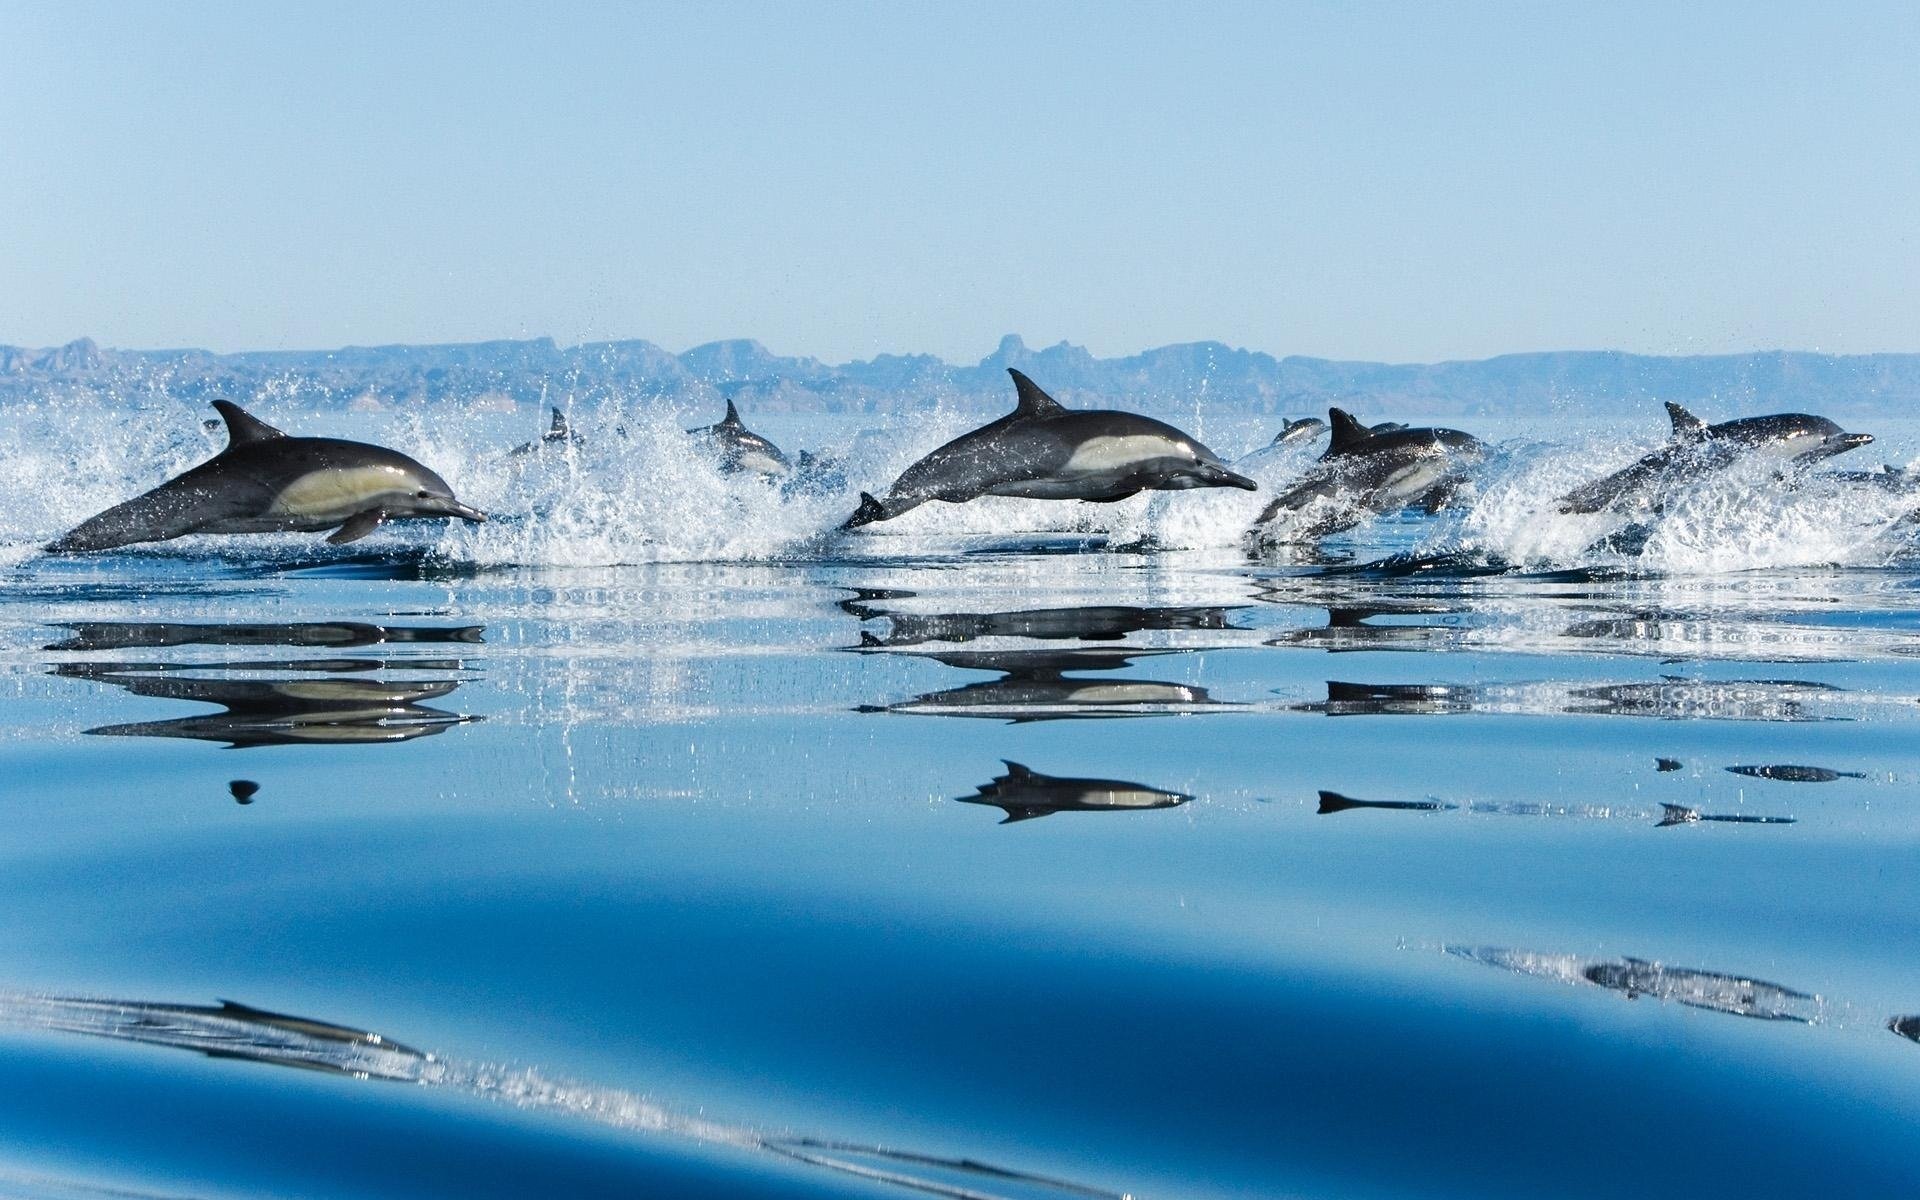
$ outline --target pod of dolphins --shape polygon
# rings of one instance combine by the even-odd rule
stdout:
[[[189,535],[325,531],[333,545],[355,542],[389,521],[450,518],[480,523],[486,516],[456,499],[444,478],[411,457],[385,447],[337,439],[288,436],[226,400],[213,402],[227,428],[229,446],[211,460],[85,521],[44,548],[53,554],[95,551]],[[1115,409],[1069,409],[1017,370],[1009,369],[1018,398],[1013,412],[939,446],[905,469],[880,496],[865,491],[842,531],[892,519],[934,500],[957,505],[986,495],[1109,503],[1147,492],[1227,487],[1254,491],[1260,486],[1190,435],[1159,420]],[[1329,447],[1306,473],[1264,507],[1245,537],[1253,547],[1308,543],[1407,507],[1434,512],[1459,503],[1471,493],[1473,470],[1490,456],[1486,444],[1459,429],[1364,423],[1337,407],[1324,424],[1315,417],[1285,422],[1272,445],[1303,444],[1326,433]],[[1670,402],[1671,441],[1627,467],[1570,491],[1554,504],[1561,514],[1613,513],[1636,519],[1658,512],[1677,487],[1755,457],[1793,472],[1874,440],[1808,414],[1776,414],[1709,424]],[[731,399],[723,421],[686,432],[716,457],[720,468],[822,490],[844,474],[833,459],[801,453],[797,465],[769,440],[747,429]],[[1891,491],[1920,490],[1920,481],[1892,467],[1882,472],[1835,473],[1846,481]],[[514,458],[581,441],[557,408],[545,436],[508,452]]]

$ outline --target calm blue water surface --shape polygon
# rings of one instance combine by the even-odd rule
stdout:
[[[1032,505],[933,506],[904,534],[824,536],[846,495],[789,502],[715,482],[686,521],[573,466],[626,503],[605,518],[699,559],[706,525],[770,533],[768,546],[728,561],[641,561],[579,509],[509,511],[497,531],[403,531],[334,551],[305,538],[193,543],[82,560],[15,555],[0,594],[0,1192],[30,1196],[822,1195],[1181,1196],[1898,1195],[1919,1187],[1920,992],[1920,573],[1895,522],[1841,545],[1808,541],[1832,523],[1762,488],[1694,516],[1695,569],[1545,557],[1475,542],[1546,518],[1398,518],[1295,560],[1256,559],[1176,522],[1213,498],[1175,495],[1035,527]],[[134,463],[100,495],[13,498],[19,543],[145,478]],[[539,488],[482,471],[477,453],[454,459],[495,510]],[[1418,554],[1429,569],[1353,567]]]

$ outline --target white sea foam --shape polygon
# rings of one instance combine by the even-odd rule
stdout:
[[[1223,454],[1258,446],[1235,464],[1261,484],[1260,492],[1220,489],[1144,494],[1112,505],[988,498],[961,505],[930,503],[891,521],[843,534],[838,528],[865,490],[877,493],[925,452],[980,422],[981,413],[943,409],[862,417],[770,417],[774,435],[791,456],[805,448],[838,461],[806,487],[724,472],[684,431],[711,415],[611,397],[574,405],[568,416],[581,440],[514,457],[510,447],[539,437],[545,417],[424,406],[401,413],[321,410],[269,396],[256,403],[260,415],[297,433],[370,440],[408,452],[444,475],[463,499],[491,515],[487,525],[416,523],[384,527],[361,548],[418,546],[449,563],[479,566],[582,567],[665,562],[831,560],[927,557],[1056,538],[1082,544],[1238,553],[1248,527],[1274,493],[1311,467],[1319,444],[1267,447],[1273,421],[1215,415],[1206,434]],[[1623,565],[1650,572],[1688,574],[1825,564],[1877,566],[1911,554],[1920,539],[1908,517],[1920,501],[1879,489],[1813,480],[1790,488],[1760,463],[1743,463],[1678,493],[1640,535],[1637,557],[1594,548],[1626,522],[1615,514],[1559,514],[1554,499],[1655,447],[1657,431],[1633,437],[1596,434],[1554,444],[1510,438],[1482,473],[1470,504],[1414,527],[1416,551],[1477,553],[1534,568]],[[12,448],[0,485],[0,566],[23,563],[47,541],[92,514],[203,461],[224,444],[224,432],[202,428],[208,409],[183,399],[129,405],[47,400],[0,413],[0,431]],[[273,535],[244,539],[189,539],[136,552],[167,555],[299,555],[317,550],[315,535]],[[1357,554],[1385,553],[1378,536],[1405,526],[1381,525],[1349,535]],[[1868,467],[1888,457],[1877,447],[1835,463]]]

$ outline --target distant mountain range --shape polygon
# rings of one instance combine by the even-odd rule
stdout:
[[[65,395],[93,395],[135,402],[165,396],[192,399],[306,396],[318,403],[385,407],[440,400],[519,405],[581,402],[612,395],[710,401],[727,396],[764,411],[882,411],[942,401],[967,406],[1002,407],[1010,395],[1004,368],[1018,366],[1063,400],[1113,402],[1154,409],[1190,407],[1197,401],[1251,413],[1298,414],[1341,403],[1368,415],[1608,414],[1677,399],[1713,418],[1757,411],[1803,410],[1839,414],[1908,406],[1920,397],[1920,354],[1828,355],[1796,351],[1665,358],[1599,350],[1517,354],[1476,361],[1394,364],[1273,356],[1210,342],[1173,345],[1106,360],[1065,342],[1038,351],[1009,334],[992,354],[973,365],[954,365],[929,355],[889,355],[832,366],[810,357],[778,356],[751,339],[714,342],[677,354],[640,339],[560,347],[552,339],[219,354],[201,350],[115,350],[84,339],[47,350],[0,346],[0,403]]]

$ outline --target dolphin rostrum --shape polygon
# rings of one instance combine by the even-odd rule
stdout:
[[[769,440],[747,429],[739,415],[735,403],[729,398],[723,420],[713,425],[687,430],[690,434],[708,443],[718,452],[722,470],[729,474],[743,472],[764,476],[784,476],[792,472],[792,465],[783,452]]]
[[[1485,457],[1486,447],[1473,436],[1448,428],[1367,427],[1343,409],[1330,409],[1331,443],[1316,467],[1286,492],[1275,498],[1258,516],[1251,536],[1258,543],[1310,541],[1353,527],[1369,518],[1418,503],[1435,510],[1447,502],[1462,481],[1465,470]]]
[[[212,402],[228,426],[229,444],[218,456],[135,498],[95,515],[47,546],[54,553],[93,551],[196,534],[335,531],[327,540],[336,546],[364,538],[385,521],[453,517],[480,523],[484,515],[456,500],[449,485],[436,473],[410,457],[380,446],[328,438],[290,437],[226,400]]]
[[[1158,789],[1142,784],[1116,780],[1050,776],[1032,770],[1016,762],[1003,760],[1008,773],[980,786],[975,795],[959,797],[960,802],[997,806],[1008,814],[1002,824],[1019,822],[1065,811],[1128,811],[1176,807],[1193,799],[1189,795]]]
[[[1143,491],[1225,487],[1258,490],[1256,482],[1228,468],[1211,450],[1180,430],[1152,418],[1116,410],[1070,410],[1058,403],[1020,371],[1008,368],[1018,393],[1016,411],[948,442],[905,469],[881,500],[863,492],[860,507],[841,527],[847,529],[894,518],[931,500],[959,504],[985,495],[1114,503]]]
[[[1655,500],[1664,488],[1726,468],[1747,455],[1756,455],[1796,467],[1805,466],[1873,442],[1872,434],[1848,433],[1831,420],[1813,415],[1792,413],[1743,418],[1709,425],[1677,403],[1666,403],[1672,426],[1670,443],[1622,469],[1567,493],[1559,502],[1559,512],[1571,514],[1591,514],[1613,509],[1624,509]]]

